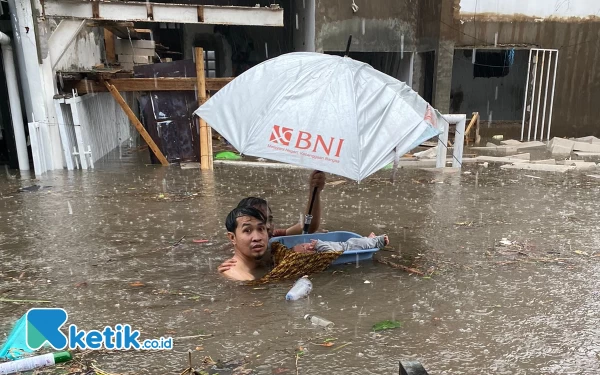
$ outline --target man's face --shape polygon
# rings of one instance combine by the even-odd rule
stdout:
[[[247,216],[237,217],[237,227],[235,233],[228,232],[228,235],[234,246],[236,252],[240,252],[245,257],[256,260],[260,260],[264,255],[267,249],[268,237],[267,229],[265,223],[255,218]]]

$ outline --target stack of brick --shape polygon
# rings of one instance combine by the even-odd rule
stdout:
[[[139,40],[117,39],[115,45],[115,52],[117,55],[117,60],[123,69],[132,71],[134,66],[139,65],[143,65],[153,63],[153,58],[155,54],[155,42],[152,40]]]

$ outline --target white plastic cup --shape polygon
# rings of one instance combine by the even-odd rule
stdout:
[[[304,319],[311,321],[312,324],[315,325],[325,328],[328,328],[333,327],[334,323],[328,320],[318,316],[307,314],[304,317]]]

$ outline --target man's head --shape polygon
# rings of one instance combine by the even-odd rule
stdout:
[[[267,201],[261,198],[253,197],[248,197],[241,200],[238,204],[237,208],[247,208],[249,207],[254,208],[262,212],[266,220],[265,222],[269,238],[273,236],[273,228],[274,230],[273,221],[273,217],[271,209],[268,205]]]
[[[228,214],[225,224],[228,232],[228,237],[234,246],[236,252],[249,259],[260,260],[266,252],[268,240],[268,235],[265,221],[265,217],[261,211],[252,207],[237,207]]]

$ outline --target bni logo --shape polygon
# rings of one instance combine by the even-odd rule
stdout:
[[[26,342],[29,349],[36,350],[43,346],[46,342],[56,350],[62,350],[66,348],[73,350],[78,348],[96,350],[100,349],[119,350],[135,349],[140,350],[157,350],[172,349],[173,341],[171,337],[162,337],[158,339],[147,339],[141,342],[139,338],[140,330],[133,330],[129,324],[118,324],[113,327],[107,326],[102,330],[79,330],[76,325],[71,324],[68,329],[68,336],[63,333],[61,329],[68,319],[68,313],[62,308],[35,308],[29,310],[26,315]]]
[[[293,132],[293,128],[282,127],[278,125],[274,125],[271,133],[270,142],[277,143],[287,146],[290,144]]]

